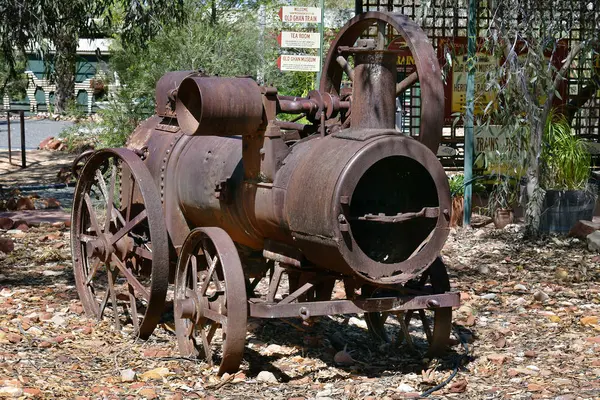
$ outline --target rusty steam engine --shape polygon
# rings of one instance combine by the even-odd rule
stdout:
[[[275,87],[261,86],[249,77],[211,77],[195,71],[169,72],[160,79],[156,91],[156,114],[135,129],[125,148],[100,150],[88,155],[79,171],[72,218],[72,252],[77,289],[87,315],[111,318],[116,328],[131,329],[135,335],[148,338],[164,313],[167,300],[172,301],[179,349],[186,356],[201,356],[219,363],[219,373],[237,371],[244,353],[247,316],[264,318],[311,317],[334,314],[364,313],[370,333],[387,341],[395,329],[405,345],[425,347],[431,353],[440,353],[447,346],[451,328],[452,307],[459,305],[458,293],[451,293],[446,269],[438,255],[447,237],[451,205],[447,178],[435,154],[441,135],[444,98],[439,64],[424,32],[404,15],[369,11],[350,20],[337,36],[326,59],[319,90],[313,90],[304,98],[279,95]],[[415,139],[395,131],[395,100],[398,94],[419,85],[421,110],[419,135]],[[385,49],[388,39],[401,34],[415,59],[416,70],[397,84],[396,53]],[[277,114],[297,114],[295,122],[277,120]],[[346,294],[332,299],[335,282],[338,292],[342,282]],[[377,39],[360,39],[368,31],[377,30]],[[410,339],[417,327],[423,332],[422,340]],[[342,81],[353,81],[351,90],[342,87]]]

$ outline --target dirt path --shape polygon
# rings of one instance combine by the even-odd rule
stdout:
[[[70,168],[75,156],[65,152],[38,150],[26,150],[26,168],[21,168],[21,155],[20,151],[12,151],[12,164],[10,164],[7,149],[0,152],[0,186],[5,187],[14,187],[58,183],[57,175],[61,168]]]
[[[215,369],[203,362],[180,357],[171,324],[165,321],[147,341],[135,340],[126,333],[115,332],[109,321],[97,322],[84,316],[75,288],[69,259],[68,232],[57,228],[31,229],[25,233],[9,235],[16,240],[16,250],[10,255],[0,254],[0,368],[0,394],[45,398],[96,399],[148,398],[175,399],[210,398],[287,399],[291,398],[376,399],[415,398],[418,394],[447,379],[461,360],[460,370],[451,382],[431,397],[441,399],[546,399],[567,400],[600,398],[600,291],[597,283],[600,278],[599,256],[589,253],[578,240],[552,238],[534,243],[524,242],[517,226],[510,226],[504,231],[489,229],[454,231],[443,252],[455,291],[460,291],[463,302],[454,319],[462,340],[468,343],[469,357],[463,357],[464,350],[457,339],[451,351],[442,360],[428,360],[412,354],[405,345],[399,348],[373,341],[366,332],[364,319],[353,317],[322,318],[314,327],[301,326],[300,321],[250,321],[244,360],[240,374],[221,380],[215,374]],[[352,366],[337,367],[332,356],[345,347],[356,361]],[[261,370],[273,373],[278,383],[259,382],[256,377]],[[122,382],[122,373],[136,373],[131,381]]]

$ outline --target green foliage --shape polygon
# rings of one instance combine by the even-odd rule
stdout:
[[[546,121],[544,132],[544,143],[542,149],[542,157],[541,184],[546,189],[569,190],[582,190],[586,188],[590,172],[591,156],[583,140],[573,135],[570,125],[565,116],[553,110]]]
[[[457,174],[450,177],[449,180],[450,192],[452,197],[460,197],[464,196],[465,183],[463,174]],[[480,177],[476,177],[471,180],[473,194],[474,193],[480,193],[485,191],[485,186],[479,182]]]

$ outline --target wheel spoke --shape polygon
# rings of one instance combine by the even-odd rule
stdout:
[[[215,271],[216,265],[219,260],[217,256],[215,256],[215,258],[211,260],[210,266],[208,271],[202,283],[200,290],[200,296],[206,296],[206,293],[212,277]],[[217,288],[217,290],[219,290],[217,282],[218,282],[218,278],[214,281]],[[207,258],[210,259],[210,257],[207,252],[206,254],[205,252]]]
[[[127,193],[125,198],[126,200],[126,204],[124,204],[126,211],[125,221],[129,221],[131,216],[131,209],[133,204],[133,200],[135,185],[135,179],[132,179],[132,177],[131,173],[123,173],[123,176],[127,175],[128,185],[129,192]],[[124,182],[124,180],[122,184],[126,183]]]
[[[113,203],[114,199],[114,195],[116,176],[116,167],[114,162],[111,167],[111,171],[110,184],[108,193],[107,206],[107,217],[105,223],[105,232],[110,232],[110,225],[112,221],[113,217],[113,211],[114,205]]]
[[[200,328],[202,329],[199,329],[202,343],[204,349],[204,353],[208,363],[211,367],[213,366],[212,353],[209,340],[208,339],[205,331],[204,328]]]
[[[137,279],[133,274],[121,261],[114,253],[111,256],[111,258],[115,263],[117,267],[123,274],[127,280],[128,283],[142,296],[144,300],[149,301],[150,295],[146,289]]]
[[[110,291],[108,287],[107,287],[102,301],[99,308],[98,317],[97,316],[98,321],[102,320],[104,312],[105,309],[109,299],[110,293]]]
[[[202,312],[204,316],[212,321],[220,323],[223,327],[223,329],[226,329],[227,323],[227,317],[213,310],[207,308],[202,311]]]
[[[80,233],[79,236],[79,240],[82,242],[87,243],[98,239],[98,236],[94,236],[82,233]]]
[[[217,322],[213,322],[207,334],[207,340],[212,343],[212,339],[217,330],[219,325]]]
[[[97,235],[103,234],[102,233],[102,231],[98,222],[97,217],[93,209],[93,207],[91,199],[88,193],[85,193],[84,198],[90,219],[90,222]]]
[[[116,291],[113,273],[107,265],[109,289],[110,291],[111,302],[113,306],[113,315],[115,323],[115,328],[116,330],[120,330],[120,324],[117,307]]]
[[[145,259],[152,260],[153,256],[152,257],[152,252],[139,246],[136,246],[134,249],[134,253]]]
[[[89,286],[98,270],[98,268],[102,263],[102,261],[98,259],[96,259],[96,260],[92,266],[92,270],[88,275],[88,277],[85,283],[85,284]]]
[[[423,329],[426,335],[428,342],[431,343],[433,339],[433,333],[432,333],[430,325],[424,310],[419,310],[418,313],[423,326]]]
[[[137,308],[137,302],[133,286],[128,281],[128,289],[130,301],[131,313],[132,321],[133,319],[134,330],[136,333],[139,332],[139,324]]]
[[[198,288],[197,286],[198,282],[197,273],[197,260],[196,255],[191,255],[190,259],[191,267],[190,273],[191,277],[192,288],[194,292],[197,292]]]
[[[124,236],[145,219],[147,218],[147,211],[143,210],[131,220],[127,222],[125,226],[112,236],[110,237],[109,241],[109,245],[113,245],[120,239]]]

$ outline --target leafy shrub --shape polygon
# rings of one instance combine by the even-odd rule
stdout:
[[[565,117],[553,110],[546,122],[544,133],[544,141],[542,151],[542,185],[545,189],[566,190],[582,190],[586,188],[590,172],[591,156],[583,140],[573,135],[569,123]]]

